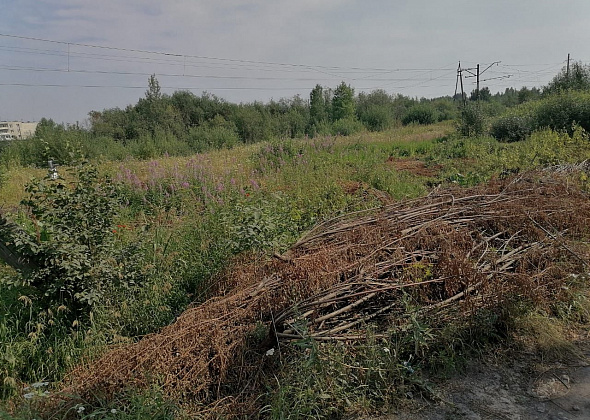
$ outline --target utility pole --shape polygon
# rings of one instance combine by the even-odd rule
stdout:
[[[480,82],[480,64],[477,64],[477,69],[476,93],[476,100],[479,101]]]
[[[461,97],[464,107],[466,104],[466,99],[464,91],[463,82],[462,71],[464,70],[461,68],[461,64],[459,60],[457,71],[457,75],[455,93],[455,98],[457,93],[457,88],[460,81],[461,93]]]
[[[566,76],[567,74],[567,78],[569,81],[570,71],[570,53],[568,53],[567,62],[567,71]]]
[[[480,75],[481,75],[494,65],[500,64],[500,60],[492,63],[487,67],[484,70],[480,71],[480,64],[476,64],[478,65],[474,68],[472,68],[462,69],[465,71],[469,73],[470,75],[465,78],[476,77],[476,100],[479,101],[480,83]],[[492,80],[490,79],[485,79],[488,80]]]

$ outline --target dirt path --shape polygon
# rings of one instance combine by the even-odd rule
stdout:
[[[449,420],[453,419],[464,420],[550,420],[583,419],[590,420],[590,342],[579,345],[583,355],[578,361],[558,362],[540,365],[538,360],[529,360],[526,355],[520,355],[508,361],[499,362],[492,358],[483,361],[473,362],[464,373],[438,384],[441,401],[436,403],[430,402],[418,403],[418,409],[381,418],[378,420],[411,420],[418,419]]]

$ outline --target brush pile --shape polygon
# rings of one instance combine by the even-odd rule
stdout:
[[[260,360],[247,362],[248,341],[258,324],[270,327],[267,350],[278,342],[312,337],[317,340],[355,340],[363,338],[368,324],[384,325],[383,329],[403,325],[408,313],[408,302],[434,323],[459,322],[480,310],[498,308],[509,299],[524,299],[541,304],[558,298],[568,274],[587,271],[587,248],[584,241],[588,237],[590,222],[590,199],[574,179],[578,175],[536,171],[469,189],[458,188],[435,191],[427,197],[386,206],[376,211],[348,214],[315,227],[286,253],[264,262],[237,263],[218,279],[218,297],[187,310],[175,322],[158,333],[146,336],[138,343],[115,349],[89,366],[72,372],[65,394],[78,395],[83,399],[109,398],[126,387],[143,387],[154,381],[160,384],[166,396],[177,401],[197,401],[207,405],[252,380],[248,370],[261,368]]]

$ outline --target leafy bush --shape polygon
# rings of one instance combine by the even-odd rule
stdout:
[[[146,277],[137,246],[117,247],[118,232],[113,222],[118,210],[117,194],[114,187],[108,179],[99,179],[96,169],[88,165],[79,166],[74,180],[69,183],[47,179],[32,182],[25,188],[30,197],[22,202],[27,209],[26,226],[28,230],[17,229],[12,232],[10,240],[21,254],[28,256],[33,263],[31,273],[22,273],[21,277],[14,280],[8,286],[23,286],[29,288],[33,297],[42,303],[45,308],[63,306],[74,316],[83,315],[113,287],[131,288],[140,285]]]
[[[566,130],[569,134],[573,134],[573,128],[574,124],[579,124],[585,131],[590,131],[590,93],[578,92],[572,92],[552,96],[540,101],[536,109],[535,122],[535,129],[540,128],[550,128],[554,130]]]
[[[141,159],[150,159],[161,156],[166,155],[184,156],[192,154],[190,146],[185,142],[179,139],[169,132],[158,130],[153,134],[143,134],[138,139],[128,142],[126,146],[130,154],[135,157]]]
[[[461,135],[468,137],[482,135],[485,131],[485,117],[480,107],[476,104],[469,104],[463,107],[457,129]]]
[[[562,68],[559,74],[555,76],[549,84],[543,88],[543,95],[567,92],[567,91],[582,90],[586,91],[590,90],[590,66],[584,64],[580,62],[575,62],[570,67],[569,74],[566,67]]]
[[[526,115],[513,114],[509,114],[497,119],[492,125],[490,129],[490,134],[499,141],[508,142],[522,141],[529,135],[531,134],[533,125],[530,116]]]
[[[212,127],[200,127],[192,128],[189,133],[189,143],[192,149],[198,153],[213,149],[232,148],[239,142],[239,138],[235,129],[223,126],[214,126]]]
[[[86,157],[89,159],[106,160],[123,160],[129,156],[130,152],[124,144],[115,140],[114,138],[105,136],[100,136],[84,144],[84,149],[86,153]]]
[[[307,132],[310,137],[327,136],[332,134],[332,124],[327,121],[321,121],[313,124],[308,127]]]
[[[579,124],[585,131],[590,131],[590,93],[584,92],[567,92],[549,96],[541,100],[523,104],[500,117],[492,124],[491,134],[500,141],[514,141],[521,140],[534,131],[546,128],[559,131],[565,131],[571,136],[574,132],[574,127]]]
[[[406,125],[413,123],[425,125],[435,123],[437,120],[434,109],[432,107],[424,105],[416,105],[409,109],[405,116],[403,117],[402,122],[405,126]]]
[[[550,165],[574,163],[590,158],[590,144],[588,140],[588,135],[581,127],[575,126],[571,136],[567,133],[550,130],[543,130],[532,133],[525,141],[514,144],[498,150],[496,154],[489,159],[489,164],[495,169],[499,168],[511,172]]]
[[[265,197],[258,195],[237,200],[232,207],[224,215],[223,220],[228,232],[230,246],[236,253],[241,251],[250,250],[264,251],[273,250],[283,250],[294,239],[297,232],[297,224],[291,213],[291,206],[287,197],[278,193]]]
[[[364,124],[367,129],[371,131],[382,131],[387,129],[391,127],[393,120],[390,110],[386,106],[382,105],[373,105],[359,112],[359,117],[360,121]]]
[[[441,122],[442,121],[451,120],[456,118],[458,114],[458,110],[456,104],[451,100],[439,99],[441,100],[436,100],[432,102],[432,106],[434,107],[436,111],[437,121]]]
[[[346,118],[337,120],[332,123],[332,134],[337,135],[348,136],[361,131],[365,128],[362,123],[353,117],[349,117],[351,118]]]

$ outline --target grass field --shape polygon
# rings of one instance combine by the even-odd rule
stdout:
[[[572,136],[547,130],[536,132],[522,142],[504,144],[490,138],[458,138],[451,123],[424,126],[408,126],[384,132],[268,142],[187,157],[169,157],[150,161],[96,162],[101,182],[108,176],[116,190],[117,210],[105,235],[118,253],[138,244],[137,258],[143,277],[142,283],[102,289],[99,300],[80,313],[72,314],[53,301],[49,306],[33,286],[15,283],[16,273],[7,266],[0,266],[0,278],[4,279],[0,295],[0,356],[0,391],[5,411],[20,419],[40,414],[51,395],[64,387],[64,374],[97,358],[111,348],[135,342],[175,321],[188,308],[231,292],[227,274],[252,264],[262,268],[273,254],[283,254],[306,232],[327,219],[421,197],[448,187],[470,187],[532,169],[553,166],[571,167],[590,158],[590,144],[586,133],[577,129]],[[169,400],[165,382],[155,378],[148,387],[132,387],[119,394],[78,401],[59,416],[69,418],[166,418],[182,417],[186,412],[219,417],[224,395],[236,403],[225,407],[227,419],[241,412],[272,418],[334,418],[349,413],[369,413],[394,407],[406,392],[414,390],[428,391],[419,371],[442,372],[460,368],[463,361],[490,345],[507,344],[513,331],[535,330],[542,319],[558,319],[565,326],[588,322],[585,283],[567,283],[572,296],[557,305],[525,301],[513,303],[510,310],[524,321],[510,326],[511,331],[499,337],[499,329],[511,324],[492,311],[479,313],[466,330],[455,324],[442,329],[414,316],[404,334],[368,324],[364,339],[348,346],[305,338],[296,342],[249,377],[257,385],[249,388],[254,395],[238,395],[229,387],[191,396],[190,401]],[[28,196],[23,187],[33,178],[43,178],[45,170],[11,166],[5,173],[0,190],[0,211],[31,231],[31,216],[20,202]],[[242,363],[252,363],[267,339],[268,325],[252,323]],[[583,190],[589,186],[585,171],[571,171],[571,182]],[[429,279],[428,266],[414,266],[408,278]],[[76,179],[72,168],[59,168],[66,184]],[[412,314],[418,303],[408,295],[405,308]]]

